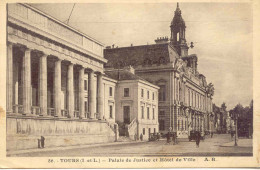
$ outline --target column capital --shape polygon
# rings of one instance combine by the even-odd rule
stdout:
[[[34,50],[32,49],[27,47],[27,46],[22,45],[18,45],[16,46],[20,48],[19,49],[23,52],[26,52]]]
[[[9,42],[8,40],[7,45],[8,46],[13,46],[15,44],[13,42]]]
[[[66,59],[65,58],[65,57],[61,55],[55,55],[56,59],[61,61]]]
[[[76,62],[72,61],[68,61],[70,62],[69,65],[76,65]]]
[[[93,70],[90,68],[85,68],[88,73],[95,73],[94,70]]]
[[[104,73],[96,71],[94,71],[94,74],[98,75],[96,76],[101,76],[101,77],[105,75]]]
[[[50,55],[49,53],[46,53],[42,51],[34,50],[32,51],[39,57],[46,57]]]

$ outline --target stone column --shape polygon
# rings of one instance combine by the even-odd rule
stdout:
[[[79,114],[81,119],[84,118],[85,118],[85,114],[84,99],[84,74],[85,70],[82,66],[82,68],[80,68],[79,73]]]
[[[68,84],[67,82],[68,88],[67,87],[68,93],[67,104],[68,106],[68,116],[69,118],[73,117],[74,113],[74,74],[73,74],[74,72],[73,67],[74,69],[74,64],[70,63],[68,67],[68,80],[67,78]]]
[[[55,60],[55,69],[54,86],[54,93],[55,97],[54,95],[55,112],[55,116],[60,117],[61,115],[61,100],[60,96],[61,90],[61,61],[59,58],[56,62]]]
[[[88,78],[89,76],[89,104],[90,118],[93,119],[95,118],[96,108],[96,90],[93,89],[95,89],[94,86],[95,86],[94,79],[94,72],[92,71],[90,71],[89,74]]]
[[[39,87],[39,96],[40,100],[41,114],[43,116],[47,116],[47,55],[45,54],[40,57],[39,72],[39,82],[40,80]]]
[[[8,113],[12,113],[13,111],[12,106],[13,108],[13,46],[12,44],[8,44],[7,49],[7,63],[6,86],[6,112]]]
[[[103,119],[104,118],[103,107],[104,107],[103,105],[104,93],[103,80],[103,76],[104,75],[100,74],[97,76],[98,86],[98,105],[99,119]]]
[[[24,54],[23,67],[23,114],[31,114],[31,51],[30,49],[26,49]]]

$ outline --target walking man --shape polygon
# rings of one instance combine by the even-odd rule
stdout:
[[[168,132],[167,137],[167,144],[170,144],[171,141],[170,136],[171,138],[170,133],[170,132]]]
[[[197,132],[196,139],[196,147],[198,148],[199,147],[201,135],[200,132]]]

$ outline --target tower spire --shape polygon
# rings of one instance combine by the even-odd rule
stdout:
[[[175,11],[174,16],[172,20],[170,28],[171,28],[171,43],[177,50],[180,56],[187,56],[188,54],[188,47],[186,41],[185,35],[185,31],[186,27],[185,22],[182,17],[180,7],[179,9],[179,4],[177,1],[177,6]]]

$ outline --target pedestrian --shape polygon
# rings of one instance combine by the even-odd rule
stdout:
[[[175,145],[175,133],[173,133],[172,136],[173,145]]]
[[[140,136],[140,140],[143,141],[143,134],[141,132]]]
[[[45,144],[45,139],[42,135],[41,137],[41,148],[44,148]]]
[[[171,135],[170,137],[170,132],[168,132],[167,137],[167,143],[168,145],[171,141],[170,139]]]
[[[159,142],[160,138],[160,133],[158,131],[157,135],[157,139]]]
[[[234,135],[234,131],[231,131],[231,140],[233,140]]]
[[[196,139],[196,147],[199,147],[201,135],[200,132],[197,132]]]
[[[174,145],[177,144],[177,133],[173,133],[173,143]]]

